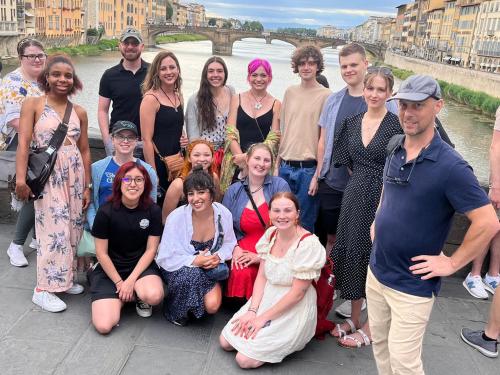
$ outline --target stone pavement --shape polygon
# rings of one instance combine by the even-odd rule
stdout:
[[[90,323],[90,299],[88,293],[77,296],[62,295],[63,300],[69,305],[65,312],[54,314],[42,311],[30,301],[36,277],[36,254],[25,247],[30,265],[24,269],[10,266],[6,252],[15,227],[11,224],[0,224],[0,342],[0,375],[23,374],[120,375],[161,374],[243,374],[234,361],[234,354],[222,351],[218,346],[218,336],[223,326],[231,316],[231,311],[224,309],[216,315],[184,327],[177,327],[165,321],[156,307],[151,318],[144,319],[137,316],[133,304],[124,308],[120,325],[107,336],[98,335]],[[500,359],[489,359],[462,343],[458,331],[463,327],[482,328],[487,317],[489,302],[476,300],[469,296],[462,286],[460,279],[449,279],[444,282],[441,296],[437,300],[425,338],[424,351],[424,361],[427,375],[458,375],[463,374],[492,375],[500,373]],[[377,374],[370,347],[357,350],[340,348],[330,336],[324,341],[313,340],[303,351],[293,354],[281,364],[265,366],[251,372],[257,374],[331,374],[336,375]]]

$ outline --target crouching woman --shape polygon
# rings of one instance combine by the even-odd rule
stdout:
[[[167,320],[177,325],[185,325],[190,317],[201,318],[205,313],[212,314],[216,313],[220,307],[222,295],[219,281],[228,277],[228,268],[224,261],[230,259],[236,243],[235,235],[233,229],[231,213],[221,204],[214,202],[215,190],[213,179],[201,166],[196,166],[184,181],[183,190],[188,203],[172,211],[167,218],[157,258],[157,262],[160,267],[163,278],[167,285],[167,295],[164,305],[164,313]]]
[[[154,261],[162,230],[161,209],[152,200],[150,196],[152,185],[148,172],[139,162],[127,162],[121,166],[117,172],[113,183],[112,194],[108,202],[100,206],[97,212],[92,229],[92,234],[95,238],[97,264],[88,274],[90,285],[92,305],[92,323],[100,334],[108,334],[119,321],[121,309],[124,303],[135,301],[137,314],[142,317],[150,317],[152,312],[151,306],[161,303],[164,297],[163,286],[158,267]]]

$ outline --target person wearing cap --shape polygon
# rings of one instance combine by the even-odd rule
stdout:
[[[149,64],[140,58],[144,47],[142,36],[138,31],[132,28],[125,29],[120,38],[119,49],[123,57],[118,64],[106,70],[101,78],[99,88],[98,115],[98,121],[101,134],[106,150],[108,156],[112,154],[111,129],[110,125],[115,123],[120,120],[125,120],[133,122],[137,126],[139,139],[140,137],[140,119],[139,110],[142,98],[141,86],[145,78]],[[111,102],[113,103],[110,119],[109,115],[109,110]]]
[[[155,171],[152,166],[141,160],[134,157],[133,155],[138,139],[138,130],[136,125],[129,121],[118,121],[113,125],[110,137],[114,151],[114,156],[109,156],[93,163],[91,167],[92,183],[92,200],[86,213],[87,224],[84,229],[91,231],[98,208],[108,200],[112,193],[112,189],[114,178],[120,166],[127,162],[133,161],[137,161],[144,166],[150,177],[152,185],[151,197],[155,203],[156,198],[158,179]]]
[[[392,98],[398,100],[400,122],[405,134],[391,139],[383,177],[383,192],[371,231],[373,245],[366,284],[369,323],[373,342],[373,350],[379,374],[424,374],[421,357],[423,337],[435,299],[440,289],[441,277],[451,275],[472,260],[489,242],[499,229],[498,220],[488,198],[476,179],[471,168],[455,150],[442,140],[434,126],[436,116],[444,105],[439,84],[432,77],[424,75],[413,75],[402,83],[398,93]],[[455,211],[465,214],[472,223],[462,243],[450,257],[441,252],[452,222]]]

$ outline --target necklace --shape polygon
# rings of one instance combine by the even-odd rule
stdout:
[[[176,104],[177,98],[174,92],[174,101],[172,101],[165,91],[164,91],[162,87],[160,86],[161,91],[162,91],[172,105],[175,111],[175,112],[179,112],[178,111]]]
[[[251,194],[254,194],[261,190],[263,188],[263,184],[261,185],[253,191],[251,191]]]
[[[259,110],[263,107],[262,102],[267,96],[267,91],[266,93],[263,97],[259,99],[250,91],[251,96],[252,96],[255,101],[254,109]]]

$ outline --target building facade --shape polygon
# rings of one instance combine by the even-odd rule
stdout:
[[[477,25],[475,33],[471,55],[470,67],[476,69],[491,72],[500,73],[500,0],[484,1],[480,7],[477,19]]]

